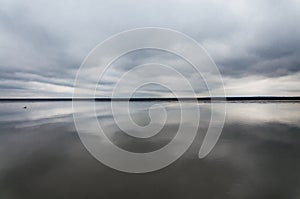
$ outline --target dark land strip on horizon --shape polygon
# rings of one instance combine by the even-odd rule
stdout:
[[[189,97],[176,98],[174,97],[163,97],[161,98],[73,98],[21,98],[0,98],[0,102],[9,101],[74,101],[125,101],[180,101],[188,101],[195,100],[195,98]],[[199,101],[213,101],[211,102],[218,101],[300,101],[300,96],[287,97],[281,96],[276,96],[272,97],[266,96],[253,96],[251,97],[213,97],[215,98],[207,97],[197,97],[196,99]]]

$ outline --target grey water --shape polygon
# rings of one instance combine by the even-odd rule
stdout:
[[[181,108],[178,102],[155,102],[165,109],[166,116],[162,114],[161,109],[154,110],[156,121],[165,121],[161,130],[157,135],[146,139],[137,139],[124,133],[116,124],[111,111],[110,102],[95,102],[95,114],[85,109],[89,102],[82,102],[77,110],[86,121],[86,127],[90,130],[96,130],[95,124],[89,124],[89,118],[96,116],[111,141],[125,150],[137,152],[146,152],[156,150],[162,147],[173,139],[180,123],[180,109],[199,109],[200,113],[199,129],[196,137],[190,148],[186,151],[182,157],[169,166],[157,171],[141,174],[133,174],[117,171],[102,164],[91,155],[82,143],[74,125],[72,103],[67,101],[53,102],[17,102],[0,102],[0,198],[10,199],[61,198],[191,198],[271,198],[300,199],[300,102],[294,102],[233,102],[227,103],[225,124],[221,135],[216,145],[207,157],[198,159],[198,153],[210,119],[210,103],[188,103]],[[130,119],[140,126],[145,126],[152,122],[148,111],[154,102],[135,102],[130,102]],[[124,111],[121,107],[118,113],[125,125],[129,118],[123,117]]]

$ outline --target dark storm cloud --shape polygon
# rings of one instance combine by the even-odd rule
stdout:
[[[1,97],[26,96],[37,93],[41,96],[71,96],[73,82],[78,68],[89,51],[100,42],[112,35],[121,31],[138,27],[157,26],[178,30],[190,36],[203,45],[219,67],[224,79],[226,89],[229,90],[229,95],[240,95],[247,88],[250,95],[267,93],[271,95],[299,95],[299,90],[294,87],[299,85],[300,61],[300,27],[298,23],[300,16],[300,3],[294,0],[284,1],[223,1],[219,0],[213,1],[176,0],[172,1],[111,1],[107,2],[91,1],[10,1],[3,0],[0,7],[0,85]],[[101,88],[105,91],[109,91],[123,72],[139,64],[163,60],[181,71],[191,81],[196,83],[199,77],[173,55],[172,59],[164,54],[160,56],[156,54],[140,53],[119,62],[117,67],[109,72]],[[268,82],[263,89],[251,87],[258,80]],[[274,83],[279,81],[288,88],[275,90]],[[87,85],[95,83],[87,78]],[[202,92],[203,86],[199,86],[198,92]],[[238,82],[239,86],[233,84]]]
[[[265,44],[265,46],[252,46],[247,49],[247,56],[235,57],[231,59],[224,61],[221,60],[218,64],[221,70],[224,75],[235,76],[244,76],[253,74],[257,74],[262,75],[268,77],[273,77],[287,75],[300,71],[300,38],[289,38],[288,34],[285,38],[277,38],[270,32],[269,37],[274,37],[274,42]]]

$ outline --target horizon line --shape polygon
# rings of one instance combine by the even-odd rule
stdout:
[[[49,97],[29,98],[0,98],[0,101],[74,101],[92,101],[90,100],[99,101],[173,101],[184,100],[211,101],[251,101],[255,100],[270,101],[283,100],[287,101],[291,101],[300,100],[300,96],[233,96],[235,97],[232,96],[228,97],[195,97],[197,98],[189,97],[178,97],[180,98],[172,97],[138,97],[128,98],[124,97],[116,98],[107,97],[93,98],[82,98],[62,97],[58,98],[56,97]]]

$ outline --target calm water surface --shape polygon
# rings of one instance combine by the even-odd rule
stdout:
[[[107,167],[100,163],[90,155],[81,142],[75,128],[72,113],[72,104],[68,102],[2,102],[0,106],[0,198],[8,199],[13,198],[30,199],[41,198],[177,198],[269,198],[300,199],[300,103],[295,102],[251,103],[228,103],[226,121],[221,137],[211,153],[203,159],[199,159],[197,155],[201,145],[210,116],[209,103],[187,103],[183,108],[190,109],[200,109],[201,116],[200,129],[194,142],[186,153],[178,160],[166,168],[155,172],[143,174],[129,174],[120,172]],[[180,120],[180,106],[175,102],[160,102],[167,112],[167,120],[160,133],[148,139],[136,139],[122,132],[114,122],[110,109],[110,104],[105,102],[96,102],[96,111],[98,119],[111,141],[120,147],[130,151],[139,152],[146,152],[156,150],[164,146],[175,136]],[[143,126],[149,124],[150,118],[147,110],[154,103],[148,102],[131,102],[131,118],[137,124]],[[94,115],[85,109],[87,102],[82,102],[80,112],[86,120],[87,129],[91,130],[96,129],[95,124],[90,124],[88,119]],[[154,110],[155,117],[160,118],[160,110]],[[125,111],[120,108],[121,119]],[[122,119],[125,124],[128,118]],[[22,108],[26,105],[27,109]]]

